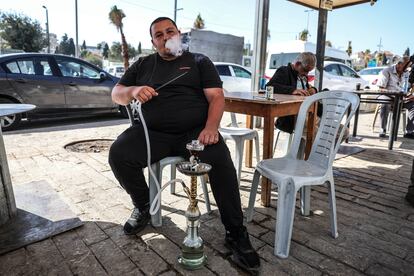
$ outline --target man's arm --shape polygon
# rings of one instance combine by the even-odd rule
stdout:
[[[208,113],[208,117],[204,128],[199,135],[198,140],[205,145],[208,145],[217,143],[219,139],[219,135],[218,130],[220,123],[224,110],[224,96],[222,88],[205,88],[203,90],[206,98],[209,104]]]
[[[112,89],[112,93],[111,95],[114,102],[121,105],[126,105],[130,103],[133,99],[137,99],[139,102],[144,103],[150,100],[153,96],[157,96],[158,94],[152,87],[146,86],[125,86],[121,84],[116,84],[114,88]]]
[[[284,94],[292,94],[296,89],[296,83],[295,85],[289,84],[289,79],[288,68],[286,67],[282,67],[284,68],[279,68],[272,77],[267,84],[267,86],[273,86],[274,88],[275,93]]]

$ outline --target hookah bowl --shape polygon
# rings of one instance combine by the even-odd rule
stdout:
[[[189,149],[192,155],[189,161],[185,161],[177,164],[177,169],[182,173],[191,177],[191,182],[190,191],[187,193],[190,200],[189,205],[185,213],[187,220],[187,235],[184,239],[181,249],[181,256],[178,257],[178,262],[186,269],[191,270],[195,270],[203,267],[207,259],[206,255],[204,253],[204,247],[202,238],[198,235],[198,229],[200,225],[200,212],[198,207],[197,192],[197,176],[206,174],[212,169],[211,165],[199,162],[198,157],[198,152],[202,150],[205,147],[196,140],[191,143],[187,144],[187,149]]]

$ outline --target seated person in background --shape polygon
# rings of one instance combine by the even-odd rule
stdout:
[[[189,154],[185,144],[197,139],[206,147],[200,154],[200,160],[213,166],[209,174],[211,188],[217,204],[225,230],[225,245],[232,249],[234,262],[245,269],[256,273],[260,266],[260,260],[249,239],[249,235],[244,225],[237,176],[229,151],[218,130],[224,107],[224,97],[220,78],[212,62],[205,55],[181,51],[179,32],[175,22],[169,18],[161,17],[154,20],[150,26],[151,41],[157,52],[141,58],[128,69],[112,91],[112,98],[117,104],[126,105],[135,99],[141,102],[144,115],[149,134],[151,147],[151,162],[156,162],[168,156],[181,156],[189,159]],[[122,133],[112,145],[109,154],[109,163],[116,178],[130,196],[134,206],[133,212],[124,226],[124,234],[135,235],[144,229],[150,220],[149,207],[149,191],[142,169],[147,166],[147,147],[145,142],[143,125],[139,122]],[[184,70],[188,71],[186,75],[159,89],[167,81],[181,74]]]
[[[273,86],[275,93],[284,94],[290,94],[294,95],[307,96],[315,94],[317,92],[316,88],[309,85],[307,78],[308,73],[315,68],[316,62],[316,58],[314,54],[310,52],[303,52],[297,56],[293,63],[290,63],[286,66],[279,67],[266,86]],[[295,116],[285,116],[277,119],[275,126],[279,129],[285,132],[292,133],[295,126]]]
[[[380,80],[379,78],[378,86],[382,89],[393,91],[403,91],[404,82],[407,78],[406,74],[408,74],[406,69],[412,61],[408,57],[404,57],[398,61],[395,65],[389,67],[382,70]],[[414,139],[414,95],[407,95],[404,102],[403,107],[407,109],[409,112],[406,129],[406,134],[403,136],[406,138]],[[378,137],[385,137],[388,118],[389,113],[391,108],[389,104],[381,104],[380,112],[381,124],[381,131]],[[382,99],[390,99],[389,96],[382,95],[377,98]]]

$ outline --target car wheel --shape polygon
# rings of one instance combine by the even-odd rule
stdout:
[[[18,126],[21,120],[22,116],[21,114],[13,114],[15,115],[11,115],[2,117],[1,123],[1,127],[3,131],[6,131],[14,129]],[[0,104],[11,104],[16,103],[9,99],[1,98],[0,98]]]

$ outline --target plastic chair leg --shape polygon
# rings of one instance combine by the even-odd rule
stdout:
[[[207,211],[207,213],[210,213],[211,211],[211,207],[209,197],[208,189],[206,181],[206,175],[201,175],[200,177],[201,185],[203,190],[205,203]]]
[[[301,199],[300,197],[301,209],[301,214],[304,216],[309,216],[310,214],[310,202],[311,186],[304,186],[300,189],[300,193]]]
[[[156,196],[158,192],[158,190],[156,186],[157,185],[154,180],[152,176],[153,175],[149,175],[149,189],[150,205],[154,201]],[[151,216],[151,223],[154,227],[158,227],[162,226],[161,206],[156,214]],[[161,171],[160,164],[161,163],[157,162],[153,164],[152,163],[151,167],[154,173],[158,178],[159,181],[160,171]],[[160,197],[160,202],[161,200],[161,195]]]
[[[253,139],[255,140],[256,156],[256,163],[259,163],[260,161],[260,147],[258,135]]]
[[[330,211],[331,227],[331,231],[332,237],[336,238],[338,237],[337,224],[336,205],[335,190],[334,185],[333,178],[327,183],[328,185],[328,192],[330,208],[331,212]]]
[[[252,220],[254,208],[255,201],[260,178],[260,173],[256,170],[255,170],[251,186],[251,190],[250,192],[248,208],[246,212],[246,218],[247,222],[251,222]]]
[[[296,192],[294,182],[289,181],[278,186],[278,192],[277,213],[275,237],[275,243],[274,254],[281,258],[287,258],[289,254],[292,232],[294,216],[295,208],[296,196]]]
[[[276,135],[273,151],[273,157],[276,151],[278,141],[280,134],[281,131],[278,129],[274,130],[276,131]]]

